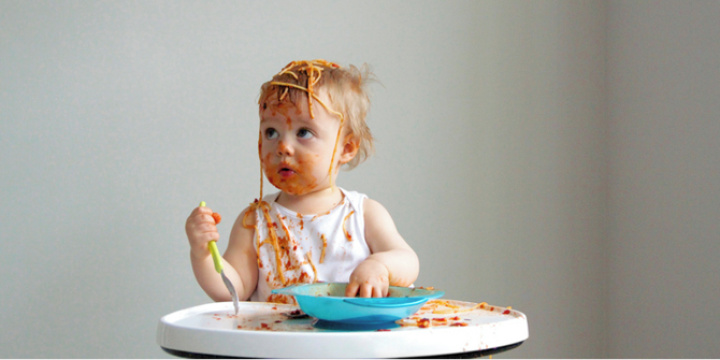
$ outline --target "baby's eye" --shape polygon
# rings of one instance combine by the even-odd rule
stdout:
[[[304,139],[308,139],[312,137],[313,135],[312,131],[308,129],[304,128],[303,128],[299,130],[298,129],[297,135],[299,138]]]
[[[279,135],[278,131],[273,128],[269,128],[265,130],[265,136],[268,140],[272,140],[277,138]]]

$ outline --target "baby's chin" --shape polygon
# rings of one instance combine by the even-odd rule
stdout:
[[[281,191],[288,194],[295,196],[301,196],[318,190],[318,186],[315,184],[305,184],[300,182],[294,181],[281,181],[274,179],[270,179],[271,184]]]

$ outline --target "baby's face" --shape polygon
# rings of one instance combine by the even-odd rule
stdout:
[[[302,195],[331,187],[331,177],[335,178],[338,165],[337,154],[331,175],[329,172],[340,121],[337,116],[329,113],[316,101],[312,102],[314,118],[310,117],[307,98],[298,99],[295,104],[285,100],[279,103],[275,96],[270,96],[264,104],[260,104],[260,133],[261,139],[260,156],[265,175],[274,186],[283,191],[295,195]],[[331,104],[325,93],[321,92],[317,95],[327,106]]]

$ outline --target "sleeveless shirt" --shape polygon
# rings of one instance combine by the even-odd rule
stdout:
[[[349,278],[353,270],[370,255],[370,250],[365,240],[364,227],[363,200],[368,197],[361,193],[340,189],[343,195],[343,201],[328,212],[321,214],[306,215],[295,212],[276,203],[279,193],[266,196],[263,200],[269,204],[269,209],[260,205],[256,210],[256,232],[254,242],[258,257],[258,282],[256,290],[251,297],[252,301],[295,303],[294,298],[285,295],[271,294],[271,290],[301,283],[328,282],[349,282]]]

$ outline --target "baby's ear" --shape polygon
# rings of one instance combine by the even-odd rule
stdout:
[[[345,164],[349,162],[357,155],[359,148],[359,140],[355,136],[351,135],[347,135],[345,138],[344,143],[341,154],[339,158],[340,164]]]

